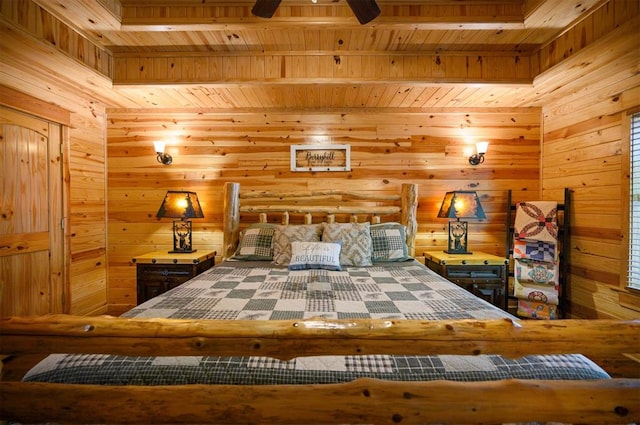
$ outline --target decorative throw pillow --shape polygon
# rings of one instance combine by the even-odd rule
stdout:
[[[233,258],[240,260],[256,260],[260,261],[265,260],[270,262],[273,258],[273,238],[276,225],[265,223],[257,223],[251,225],[242,232],[239,245]]]
[[[411,258],[408,254],[408,248],[406,244],[406,229],[404,225],[394,222],[371,225],[370,229],[372,240],[372,262],[388,262],[405,261]]]
[[[275,264],[282,265],[288,265],[291,259],[291,243],[295,241],[315,242],[319,242],[322,229],[321,224],[312,224],[308,225],[277,225],[274,230],[273,259]]]
[[[313,242],[307,242],[295,241],[291,243],[291,252],[292,250],[291,260],[288,266],[288,270],[319,269],[323,269],[337,271],[341,271],[340,260],[340,253],[341,247],[339,243]]]
[[[342,247],[340,257],[340,264],[343,266],[368,266],[372,265],[371,256],[372,258],[372,243],[370,231],[370,223],[324,223],[322,237],[322,242],[342,242]]]

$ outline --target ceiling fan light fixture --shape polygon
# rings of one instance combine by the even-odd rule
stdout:
[[[251,13],[255,16],[266,18],[271,18],[274,14],[281,2],[281,0],[256,0],[255,4],[251,10]]]
[[[358,20],[361,25],[367,24],[378,16],[380,15],[381,11],[375,0],[346,0],[349,6]]]
[[[380,15],[381,11],[375,0],[346,0],[349,6],[361,25],[367,24]],[[272,18],[280,4],[282,0],[257,0],[250,12],[255,16],[265,18],[267,19]],[[315,4],[318,0],[310,0]]]

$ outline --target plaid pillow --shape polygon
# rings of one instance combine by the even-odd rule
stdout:
[[[372,258],[372,244],[370,230],[370,223],[324,223],[322,238],[322,242],[342,242],[342,249],[340,255],[340,264],[344,266],[368,266],[372,265],[371,256]]]
[[[388,262],[405,261],[411,258],[408,254],[408,249],[406,243],[406,230],[405,226],[399,223],[390,222],[390,223],[375,224],[371,226],[372,248],[372,262]]]
[[[265,260],[269,261],[273,259],[273,240],[275,225],[263,224],[251,226],[244,231],[238,248],[233,258],[241,260]]]

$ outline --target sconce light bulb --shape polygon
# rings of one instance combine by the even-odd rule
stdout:
[[[160,141],[155,141],[153,142],[155,151],[157,155],[157,161],[165,165],[168,165],[172,163],[172,158],[170,154],[164,153],[165,147],[165,143]]]
[[[484,141],[476,143],[476,153],[469,157],[469,163],[472,165],[478,165],[484,162],[486,152],[488,148],[489,142]]]
[[[489,142],[485,141],[481,141],[476,144],[476,150],[477,154],[482,155],[486,154],[486,153],[488,149]]]
[[[155,152],[159,154],[164,153],[165,147],[165,143],[160,141],[153,141]]]

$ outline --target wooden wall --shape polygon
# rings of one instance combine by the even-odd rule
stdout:
[[[505,190],[514,189],[514,199],[560,199],[562,187],[574,189],[570,289],[572,315],[580,317],[639,317],[638,298],[620,290],[620,268],[624,260],[621,204],[626,182],[622,153],[627,112],[640,106],[640,81],[637,40],[637,6],[630,12],[624,8],[636,2],[608,4],[584,22],[541,49],[540,60],[550,58],[543,74],[534,80],[541,93],[541,109],[482,109],[382,110],[330,110],[313,112],[303,107],[289,111],[242,110],[234,112],[189,109],[171,110],[117,109],[134,107],[111,87],[108,75],[112,65],[109,53],[91,44],[38,8],[31,1],[1,2],[3,43],[0,84],[71,111],[68,133],[70,174],[71,312],[78,314],[118,313],[135,304],[135,270],[130,261],[134,255],[153,250],[169,248],[171,223],[154,217],[165,190],[188,188],[199,192],[206,217],[195,222],[195,247],[221,250],[221,188],[225,181],[240,181],[245,189],[305,189],[339,187],[362,190],[396,190],[403,181],[420,184],[419,230],[416,253],[446,243],[446,221],[434,218],[445,190],[472,188],[478,190],[489,217],[484,223],[471,223],[470,248],[503,255]],[[289,170],[289,146],[320,141],[351,144],[353,171],[346,173],[294,173]],[[474,168],[467,163],[473,138],[491,141],[486,163]],[[165,139],[175,162],[170,167],[156,163],[151,141]],[[582,72],[588,62],[597,69],[590,73]],[[624,15],[635,15],[635,20],[624,23]],[[567,60],[551,61],[554,52]],[[601,36],[602,41],[586,43]]]
[[[567,102],[550,104],[544,108],[544,140],[542,176],[544,198],[557,197],[562,187],[573,188],[573,206],[571,231],[569,293],[571,314],[577,317],[588,318],[637,318],[640,314],[640,298],[620,288],[624,286],[621,270],[627,261],[624,245],[628,243],[628,235],[623,227],[626,211],[622,206],[629,195],[628,163],[623,160],[624,144],[629,144],[628,111],[640,107],[640,78],[632,77],[621,81],[617,84],[590,91]]]
[[[68,155],[69,175],[64,177],[69,181],[70,191],[68,195],[70,213],[66,224],[70,227],[69,277],[70,281],[70,313],[90,316],[107,312],[106,168],[105,153],[105,104],[101,93],[108,93],[109,81],[103,76],[92,73],[74,57],[66,56],[60,52],[58,38],[65,39],[63,45],[82,56],[87,48],[86,41],[73,32],[55,31],[51,28],[60,28],[50,16],[38,9],[31,11],[40,19],[31,19],[19,6],[25,2],[9,2],[1,3],[3,16],[2,27],[3,46],[0,73],[0,84],[65,109],[70,112],[70,125],[64,130],[66,137],[64,150]],[[39,111],[29,102],[25,102],[19,109],[39,115]],[[56,58],[55,71],[42,72],[51,65],[52,58]],[[34,27],[32,36],[24,32],[29,25]]]
[[[228,181],[239,181],[243,190],[306,190],[332,188],[378,191],[397,191],[403,182],[419,183],[419,226],[416,244],[418,254],[429,248],[446,246],[446,220],[435,218],[444,193],[456,189],[473,189],[478,191],[489,217],[484,223],[471,223],[470,248],[504,255],[506,191],[513,188],[522,199],[539,197],[539,161],[540,109],[522,109],[496,110],[473,109],[452,111],[447,109],[409,113],[391,110],[385,112],[349,111],[305,112],[301,111],[220,113],[201,110],[174,110],[154,111],[108,110],[108,177],[110,306],[115,313],[135,305],[135,269],[130,262],[132,257],[150,251],[171,248],[171,220],[157,220],[155,215],[167,189],[189,189],[197,192],[205,214],[205,219],[194,220],[194,246],[222,251],[222,185]],[[350,144],[352,171],[348,172],[290,172],[290,145],[318,142]],[[477,139],[491,141],[485,163],[474,168],[467,161]],[[156,163],[152,140],[164,140],[174,162],[168,166]]]
[[[565,71],[573,75],[573,79],[564,81],[563,96],[548,100],[543,108],[543,147],[541,172],[543,197],[547,199],[560,199],[563,187],[570,187],[573,191],[570,237],[568,293],[570,312],[573,317],[586,318],[638,318],[640,314],[640,296],[625,289],[621,270],[627,260],[625,246],[629,241],[624,225],[626,212],[622,205],[629,197],[628,159],[623,154],[629,145],[628,113],[640,107],[640,51],[638,43],[637,18],[623,23],[625,15],[637,16],[637,2],[619,2],[602,8],[563,36],[562,40],[578,40],[602,27],[616,28],[585,50],[585,54],[575,59],[580,61],[591,60],[597,68],[587,75],[571,73],[581,66],[576,62],[568,61],[555,70],[555,74],[539,77],[540,84],[561,84],[554,75],[563,76]]]

